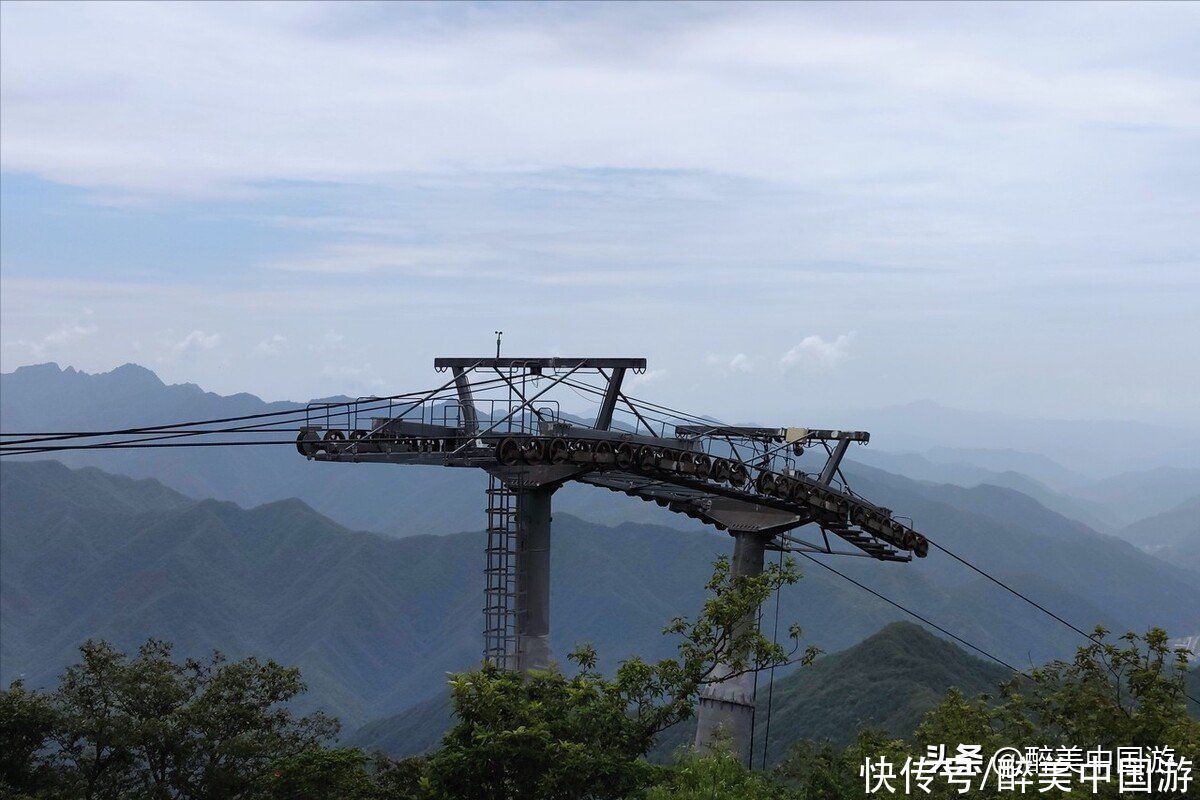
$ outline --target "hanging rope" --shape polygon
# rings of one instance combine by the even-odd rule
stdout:
[[[770,677],[769,682],[762,759],[762,770],[765,771],[767,766],[767,758],[770,736],[770,730],[773,701],[773,689],[775,669],[773,665],[770,670]],[[772,641],[773,645],[777,645],[780,611],[780,593],[782,584],[778,584],[776,589],[773,636]],[[779,556],[779,567],[782,572],[784,552],[781,548]]]
[[[758,683],[759,669],[754,669],[753,674],[753,682],[751,712],[750,743],[747,748],[746,760],[746,768],[752,770],[753,768],[753,745],[757,712],[757,708],[756,704]],[[757,610],[756,625],[756,635],[761,637],[762,609],[761,604]]]

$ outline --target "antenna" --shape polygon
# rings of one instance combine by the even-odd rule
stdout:
[[[501,338],[504,332],[498,330],[493,332],[496,334],[496,358],[499,359],[501,355]]]

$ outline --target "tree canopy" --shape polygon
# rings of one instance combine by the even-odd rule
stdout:
[[[771,591],[798,577],[789,563],[751,579],[732,577],[725,561],[717,561],[706,604],[694,620],[674,619],[665,631],[677,639],[677,657],[651,663],[631,658],[609,676],[596,671],[596,653],[585,645],[572,653],[570,674],[557,667],[520,676],[488,666],[450,678],[456,722],[438,749],[425,757],[395,761],[336,745],[337,722],[323,715],[296,716],[289,707],[305,687],[297,670],[253,658],[233,662],[218,653],[205,660],[175,660],[170,644],[151,640],[130,657],[103,642],[87,642],[52,692],[33,691],[18,680],[0,694],[0,797],[105,800],[443,800],[466,797],[488,800],[554,800],[829,799],[890,796],[886,790],[867,795],[860,769],[866,760],[885,758],[898,765],[934,749],[977,744],[984,760],[1001,748],[1171,747],[1182,758],[1200,761],[1200,723],[1186,714],[1186,653],[1172,649],[1161,629],[1111,639],[1103,629],[1069,661],[1056,661],[1002,684],[995,694],[970,697],[952,689],[906,741],[867,727],[847,746],[804,740],[795,742],[783,762],[770,772],[752,772],[726,748],[700,756],[684,751],[671,764],[655,764],[645,758],[660,732],[692,715],[698,695],[720,661],[736,672],[815,658],[815,649],[798,650],[796,629],[787,647],[769,641],[741,622]],[[929,797],[1000,798],[1012,794],[932,783]],[[1164,787],[1143,796],[1165,798],[1185,795]],[[1087,796],[1117,797],[1115,782]],[[1048,798],[1076,796],[1053,789],[1037,793]]]

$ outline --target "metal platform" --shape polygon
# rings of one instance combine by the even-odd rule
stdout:
[[[790,426],[770,427],[730,426],[629,397],[622,384],[627,373],[645,371],[645,358],[548,358],[437,358],[434,368],[453,372],[450,380],[433,390],[400,399],[361,398],[353,403],[313,405],[295,443],[300,454],[317,462],[384,463],[482,469],[489,472],[484,657],[505,669],[540,669],[550,665],[550,505],[552,493],[565,482],[574,481],[651,502],[734,535],[734,575],[760,574],[766,550],[861,556],[886,562],[903,562],[928,554],[928,541],[908,522],[853,492],[840,469],[850,444],[867,444],[868,432]],[[707,684],[701,696],[696,744],[706,748],[725,727],[742,751],[749,746],[754,694],[747,675],[728,676]],[[579,406],[581,397],[595,407],[580,414],[563,411],[563,404]]]

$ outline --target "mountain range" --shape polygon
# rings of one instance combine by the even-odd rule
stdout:
[[[0,682],[24,675],[33,685],[50,685],[87,637],[105,637],[130,650],[151,635],[175,642],[181,654],[202,655],[215,648],[234,656],[253,654],[300,666],[311,689],[304,704],[338,714],[350,730],[372,722],[354,740],[436,739],[436,719],[446,719],[445,675],[477,664],[481,648],[483,475],[471,470],[310,463],[287,447],[63,453],[58,461],[6,456],[0,464]],[[1087,629],[1099,623],[1117,632],[1160,624],[1176,637],[1200,633],[1200,565],[1195,563],[1197,472],[1180,465],[1099,481],[1059,466],[1047,456],[1006,450],[945,449],[903,454],[880,452],[871,445],[845,470],[855,490],[914,519],[931,540]],[[698,608],[713,557],[730,551],[730,538],[656,507],[589,487],[567,486],[555,495],[552,638],[560,656],[581,640],[596,644],[606,667],[634,653],[654,659],[672,651],[658,630],[672,617]],[[101,429],[298,408],[245,395],[218,396],[190,384],[166,386],[150,371],[131,365],[98,376],[44,364],[0,376],[0,417],[4,431]],[[905,565],[835,558],[829,564],[1019,667],[1070,655],[1080,638],[935,547],[929,558]],[[781,619],[803,623],[805,641],[832,653],[858,645],[905,614],[817,566],[801,560],[804,579],[781,595]],[[899,707],[917,695],[892,700],[895,721],[914,717]],[[871,644],[894,655],[895,632]],[[780,689],[806,674],[779,675]],[[1039,478],[1002,467],[1025,466]]]
[[[94,466],[134,477],[152,477],[192,498],[229,500],[247,507],[296,497],[347,527],[401,536],[425,532],[443,533],[474,528],[482,523],[487,478],[480,470],[414,466],[404,467],[311,463],[298,455],[292,445],[193,449],[154,449],[63,452],[55,457],[72,466]],[[191,384],[166,385],[148,368],[128,364],[106,373],[92,374],[44,363],[0,375],[0,418],[4,431],[44,431],[109,430],[187,420],[216,419],[303,409],[304,403],[264,401],[250,394],[216,395]],[[649,522],[697,529],[699,525],[652,505],[634,501],[613,504],[607,491],[572,484],[560,493],[555,503],[559,509],[592,518]],[[295,434],[286,432],[262,438],[289,441]]]
[[[1195,470],[1200,467],[1195,453],[1200,452],[1200,429],[1160,425],[1128,420],[1073,420],[1028,418],[1010,414],[956,409],[926,400],[894,406],[854,410],[828,417],[827,424],[834,427],[856,428],[887,433],[887,448],[896,451],[932,452],[936,460],[944,460],[948,449],[954,460],[965,461],[998,471],[1012,470],[1025,473],[1059,491],[1127,472],[1144,472],[1163,467]]]
[[[1172,563],[1200,570],[1200,494],[1179,505],[1126,526],[1117,535]]]
[[[174,641],[185,656],[219,649],[233,656],[257,654],[301,667],[310,685],[309,702],[340,715],[350,726],[401,711],[443,690],[446,673],[476,665],[480,654],[483,536],[477,532],[397,538],[348,530],[295,499],[245,509],[227,501],[193,500],[158,483],[44,461],[3,461],[0,474],[0,681],[23,675],[34,685],[49,685],[88,637],[104,637],[129,650],[150,636]],[[970,557],[1080,625],[1102,623],[1115,631],[1163,625],[1174,635],[1190,635],[1200,614],[1200,577],[1048,511],[1029,498],[999,487],[934,487],[878,472],[857,477],[882,502],[912,510],[936,542]],[[658,630],[673,616],[695,612],[713,559],[731,547],[727,535],[631,523],[607,526],[555,513],[552,583],[553,640],[560,656],[583,640],[594,643],[607,667],[634,653],[655,659],[672,651]],[[937,553],[908,565],[842,558],[836,567],[1008,661],[1027,665],[1072,652],[1076,637],[989,582]],[[806,641],[829,651],[852,646],[903,614],[818,566],[801,561],[804,578],[781,595],[781,620],[802,622]]]
[[[992,692],[1013,674],[1009,670],[979,658],[909,622],[893,622],[853,647],[818,658],[814,663],[780,678],[769,689],[766,674],[760,676],[756,717],[754,749],[756,762],[766,744],[768,764],[782,757],[790,743],[803,738],[847,743],[862,724],[871,724],[898,738],[912,734],[923,715],[942,700],[949,688],[957,688],[970,696]],[[349,737],[348,743],[370,751],[381,751],[397,758],[433,750],[454,720],[448,693],[444,692],[394,716],[369,723]],[[663,759],[693,740],[694,724],[682,723],[664,732],[655,751]],[[769,739],[766,723],[770,717]]]
[[[1150,468],[1145,453],[1128,451],[1126,458],[1114,460],[1117,470],[1098,479],[1061,464],[1042,452],[1064,435],[1072,444],[1061,448],[1062,455],[1087,450],[1089,434],[1106,448],[1114,423],[1058,423],[974,414],[923,402],[869,412],[854,427],[878,425],[872,446],[853,449],[850,460],[913,479],[971,487],[986,483],[1017,490],[1050,509],[1106,533],[1120,533],[1125,526],[1175,506],[1200,493],[1200,435],[1191,450],[1179,444],[1191,441],[1189,432],[1138,427],[1143,434],[1158,433],[1172,445],[1149,450],[1165,460]],[[288,447],[193,448],[184,456],[173,450],[64,452],[57,457],[73,466],[91,465],[135,477],[153,477],[190,497],[225,499],[247,506],[296,497],[349,528],[397,535],[470,529],[480,524],[485,477],[476,470],[308,463]],[[181,420],[220,418],[301,409],[302,403],[264,401],[250,394],[217,395],[192,384],[165,384],[150,370],[130,363],[106,373],[92,374],[42,363],[0,375],[0,421],[5,432],[40,430],[105,430]],[[569,484],[556,497],[556,508],[591,520],[644,522],[696,530],[696,523],[648,504],[620,500],[606,492]],[[977,441],[993,443],[992,447],[946,446],[938,441],[966,441],[973,432]],[[1018,443],[1033,443],[1029,451],[1013,449]],[[1109,462],[1085,459],[1083,467]],[[934,431],[940,419],[945,435]],[[920,450],[902,451],[916,442]]]

